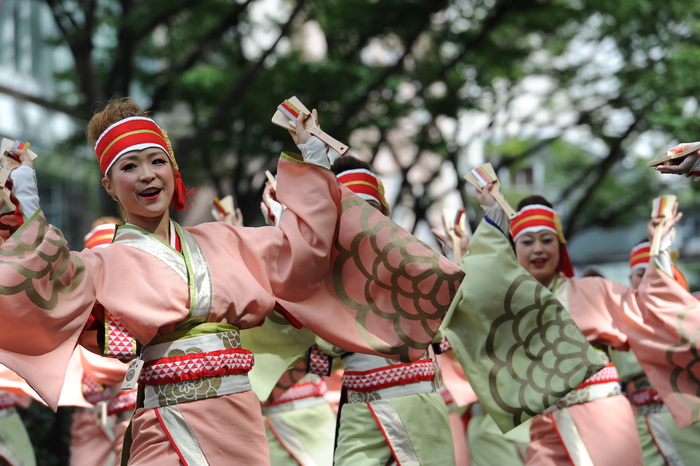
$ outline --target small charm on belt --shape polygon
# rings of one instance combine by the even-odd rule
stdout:
[[[144,362],[139,356],[139,358],[132,360],[129,365],[127,372],[121,386],[121,390],[130,390],[137,387],[138,383],[139,376],[144,363]]]

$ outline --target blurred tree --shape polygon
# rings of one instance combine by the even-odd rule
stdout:
[[[291,146],[286,133],[268,122],[278,102],[293,94],[319,110],[322,126],[339,139],[348,141],[360,156],[395,174],[399,188],[393,201],[411,212],[414,229],[451,190],[464,188],[460,175],[470,165],[469,148],[487,145],[487,156],[498,169],[516,170],[545,153],[560,155],[552,144],[562,142],[581,149],[585,155],[569,163],[557,201],[565,204],[567,232],[571,234],[592,223],[613,224],[623,206],[611,207],[608,196],[625,192],[628,183],[650,182],[657,189],[662,184],[651,175],[619,176],[640,163],[632,161],[622,170],[620,166],[642,144],[647,158],[668,146],[673,136],[693,139],[686,129],[698,118],[695,81],[690,73],[699,53],[693,38],[698,21],[688,13],[687,1],[635,0],[624,2],[561,0],[382,0],[300,0],[102,1],[47,0],[74,61],[61,77],[74,84],[61,100],[85,118],[113,95],[133,95],[168,123],[177,156],[190,184],[212,183],[220,196],[233,191],[248,220],[259,223],[258,203],[266,169],[274,169],[277,151]],[[498,148],[510,139],[524,139],[520,152],[498,154]],[[649,149],[649,135],[657,135]],[[610,212],[598,218],[592,212]]]

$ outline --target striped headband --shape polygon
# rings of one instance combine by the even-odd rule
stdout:
[[[381,202],[379,195],[378,181],[376,176],[368,170],[364,169],[354,169],[341,172],[337,177],[339,181],[360,197],[366,200],[373,200],[380,204]]]
[[[142,150],[153,147],[160,148],[166,153],[177,170],[177,165],[175,161],[167,134],[150,118],[136,116],[123,119],[109,126],[100,136],[95,145],[95,152],[104,176],[118,159],[127,152]]]
[[[374,200],[381,206],[381,210],[385,215],[389,215],[389,207],[384,197],[383,188],[381,182],[374,173],[366,169],[353,169],[341,172],[337,176],[339,181],[364,200]]]
[[[116,230],[116,224],[103,224],[95,227],[84,237],[84,247],[89,249],[105,247],[112,243]]]
[[[650,260],[650,242],[644,242],[639,244],[632,249],[630,253],[630,257],[629,261],[630,265],[630,273],[640,268],[647,268]]]
[[[95,145],[95,152],[102,171],[105,176],[120,156],[132,151],[138,151],[154,147],[162,149],[168,156],[174,169],[175,182],[173,196],[170,205],[180,211],[187,207],[189,196],[195,193],[195,189],[187,190],[175,159],[171,144],[166,131],[162,130],[151,118],[136,116],[120,120],[107,128],[100,136]]]
[[[552,209],[543,205],[536,204],[523,207],[517,214],[516,218],[511,221],[511,234],[515,242],[522,234],[532,232],[532,233],[546,230],[556,234],[561,244],[566,244],[558,214]]]
[[[556,270],[561,272],[568,277],[574,277],[574,270],[568,252],[561,222],[558,213],[551,208],[540,204],[524,206],[517,214],[516,218],[511,221],[511,233],[514,242],[525,233],[536,233],[540,231],[548,231],[556,235],[559,241],[560,247],[560,261]]]

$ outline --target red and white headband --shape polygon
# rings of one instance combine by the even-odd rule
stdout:
[[[366,169],[352,169],[341,172],[337,176],[339,181],[364,200],[374,200],[381,206],[381,210],[385,215],[389,215],[389,207],[384,197],[383,188],[380,181],[374,173]]]
[[[125,153],[142,150],[153,147],[162,149],[176,166],[168,138],[166,133],[150,118],[136,116],[123,119],[109,126],[100,136],[95,145],[95,152],[103,174],[106,175],[114,163]]]
[[[630,273],[640,268],[644,268],[648,267],[650,259],[650,242],[643,242],[634,247],[631,251],[629,260],[630,264]]]
[[[560,244],[560,262],[557,270],[562,272],[568,277],[574,277],[574,271],[573,266],[569,257],[563,230],[559,216],[556,211],[544,205],[536,204],[523,207],[517,214],[516,218],[511,221],[511,233],[514,242],[525,233],[536,233],[540,231],[548,231],[556,235]]]
[[[116,230],[116,224],[110,223],[99,225],[92,229],[84,238],[84,247],[89,249],[105,247],[112,243]]]
[[[187,199],[194,191],[186,188],[182,179],[167,133],[158,126],[152,119],[139,116],[124,118],[110,126],[100,135],[95,145],[95,152],[102,171],[105,176],[116,161],[123,155],[132,151],[138,151],[154,147],[162,149],[168,156],[174,168],[175,174],[175,186],[171,205],[178,210],[182,210],[186,207]]]

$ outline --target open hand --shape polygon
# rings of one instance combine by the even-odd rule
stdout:
[[[452,236],[443,231],[433,228],[431,230],[441,244],[443,255],[447,255],[450,251],[454,251],[454,244]],[[454,228],[455,236],[459,239],[462,256],[466,253],[471,238],[457,225]],[[461,257],[459,258],[454,258],[454,261],[459,264],[461,261]]]

